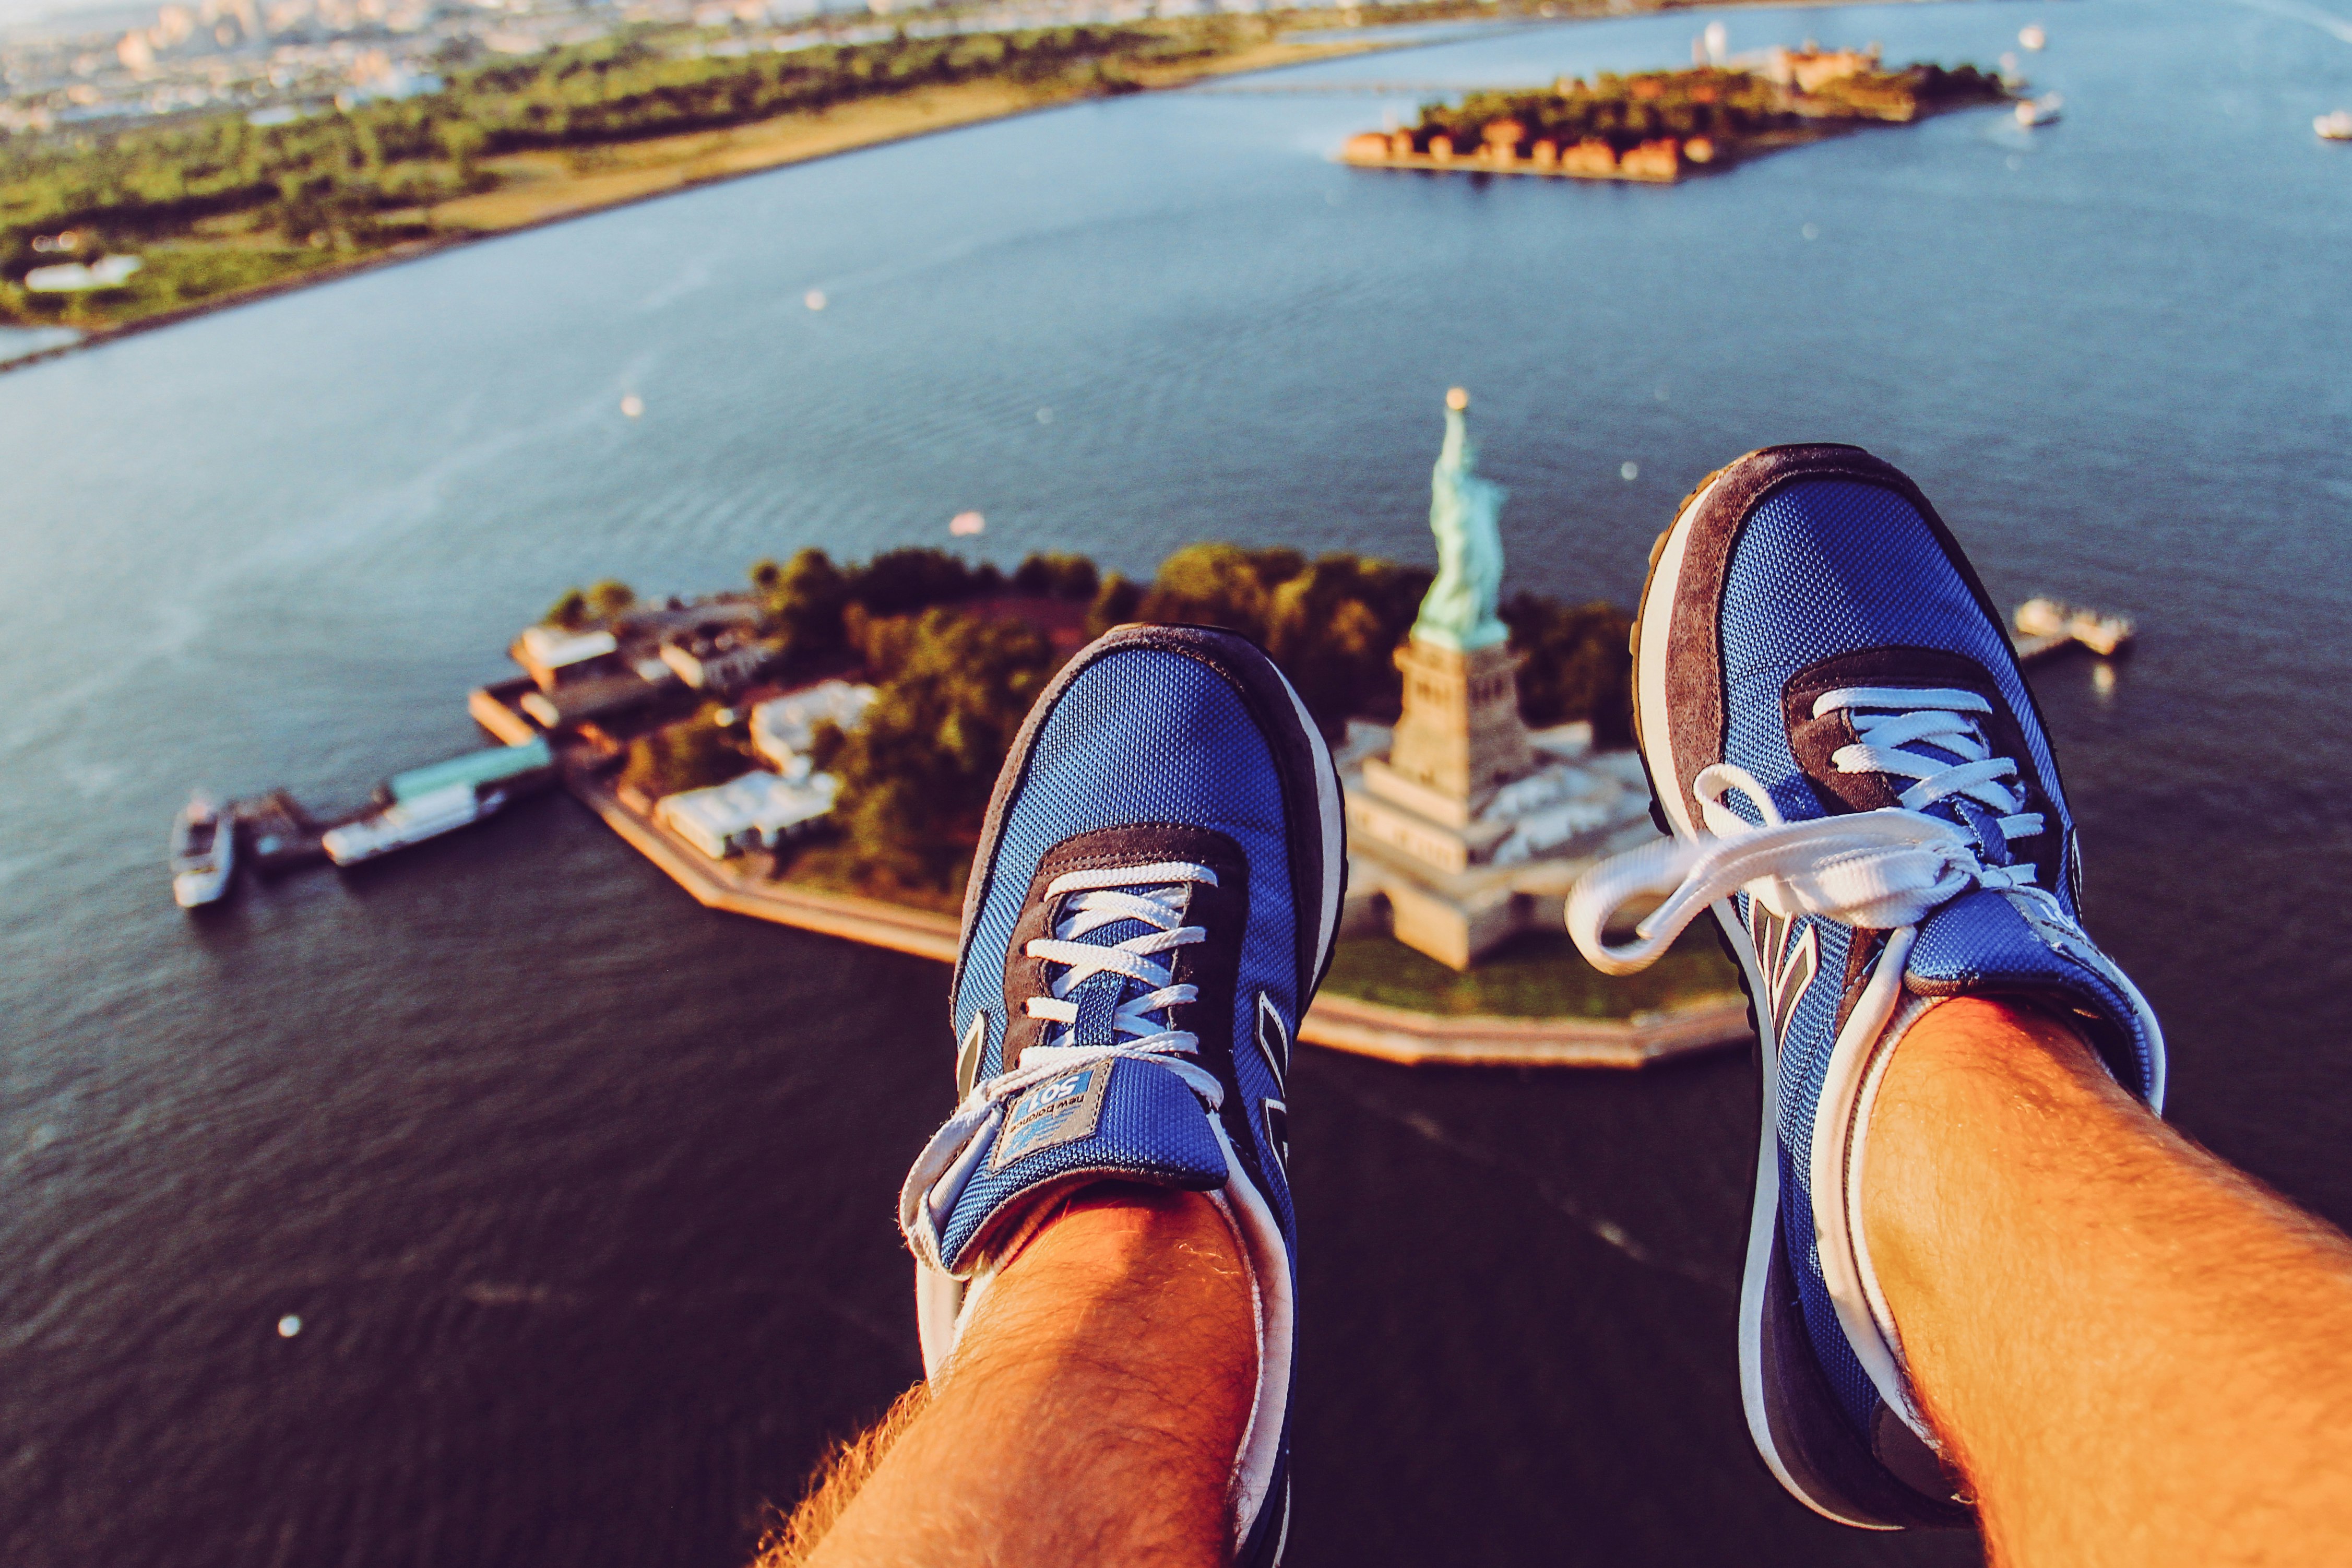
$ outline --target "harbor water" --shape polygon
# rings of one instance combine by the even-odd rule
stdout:
[[[2154,998],[2173,1039],[2179,1124],[2321,1214],[2352,1221],[2352,963],[2332,919],[2352,857],[2336,764],[2352,763],[2351,505],[2351,149],[2317,141],[2313,116],[2352,100],[2351,10],[2187,0],[1725,11],[1734,51],[1806,38],[1988,67],[2037,20],[2051,38],[2023,67],[2066,117],[2031,132],[1999,108],[1831,142],[1669,189],[1345,170],[1328,155],[1409,99],[1157,95],[1080,105],[755,177],[448,253],[0,374],[0,591],[13,657],[0,740],[0,1562],[139,1567],[736,1564],[816,1458],[919,1373],[895,1188],[951,1095],[942,967],[701,910],[568,799],[545,797],[378,866],[253,886],[194,920],[171,905],[163,830],[192,784],[350,806],[387,773],[478,743],[462,697],[562,589],[613,575],[655,595],[732,584],[756,557],[949,543],[1008,565],[1031,550],[1081,550],[1137,574],[1187,541],[1223,539],[1429,559],[1426,487],[1447,385],[1474,390],[1487,470],[1508,486],[1509,586],[1630,604],[1651,538],[1712,466],[1768,441],[1843,437],[1904,464],[1935,498],[2004,603],[2047,592],[2136,616],[2133,658],[2053,662],[2035,675],[2084,830],[2090,924]],[[1304,1272],[1293,1563],[1964,1564],[1971,1539],[1847,1532],[1790,1502],[1752,1457],[1739,1415],[1731,1340],[1757,1090],[1736,1054],[1633,1074],[1406,1069],[1307,1051],[1292,1096]],[[1705,15],[1500,28],[1295,79],[1505,83],[1684,62]]]

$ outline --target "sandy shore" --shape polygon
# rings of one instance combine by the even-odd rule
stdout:
[[[1079,93],[1042,93],[1004,80],[990,79],[857,101],[815,115],[793,115],[723,130],[583,149],[532,152],[488,160],[484,166],[502,177],[499,189],[438,205],[431,216],[436,228],[498,233],[660,195],[676,190],[1077,101]],[[1181,88],[1212,78],[1383,50],[1396,44],[1372,39],[1314,45],[1268,43],[1191,69],[1144,78],[1152,89]]]

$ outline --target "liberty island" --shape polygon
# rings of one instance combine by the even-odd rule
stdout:
[[[962,691],[954,720],[922,722],[1011,739],[998,690],[1026,691],[1093,629],[1131,619],[1248,620],[1239,606],[1184,596],[1188,555],[1172,558],[1150,595],[1074,557],[1034,558],[1008,580],[908,551],[861,570],[924,577],[922,587],[857,590],[897,614],[880,620],[855,600],[831,610],[835,569],[809,552],[756,574],[769,596],[726,595],[667,606],[635,607],[616,584],[563,598],[564,626],[527,628],[514,647],[527,676],[475,690],[467,710],[509,745],[553,743],[570,792],[704,905],[937,959],[953,955],[959,882],[908,879],[914,840],[957,809],[934,793],[920,822],[874,813],[907,776],[937,771],[915,751],[880,752],[865,731],[889,732],[928,646],[960,670],[990,672]],[[1464,971],[1522,930],[1558,930],[1566,887],[1595,854],[1652,835],[1638,764],[1629,752],[1597,752],[1589,719],[1529,731],[1520,715],[1519,654],[1500,612],[1503,487],[1478,474],[1466,391],[1449,393],[1429,515],[1439,563],[1387,663],[1402,706],[1394,726],[1349,716],[1333,727],[1353,840],[1342,945],[1391,938],[1449,968]],[[1563,959],[1559,1016],[1448,1016],[1350,997],[1346,962],[1303,1026],[1303,1040],[1395,1060],[1627,1066],[1744,1037],[1744,1006],[1729,994],[1729,977],[1702,964],[1659,1013],[1656,996],[1605,1003],[1578,961]],[[1297,656],[1302,631],[1244,626]],[[1234,565],[1247,560],[1220,545],[1195,548]],[[1350,700],[1310,683],[1310,702]]]

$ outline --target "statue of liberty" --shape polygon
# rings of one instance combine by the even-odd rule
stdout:
[[[1411,632],[1414,639],[1465,653],[1506,643],[1509,633],[1496,613],[1504,563],[1497,520],[1507,493],[1505,488],[1473,472],[1476,448],[1466,429],[1467,392],[1456,386],[1446,395],[1446,435],[1433,472],[1431,525],[1438,544],[1439,569]]]

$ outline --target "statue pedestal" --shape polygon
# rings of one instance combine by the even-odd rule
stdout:
[[[1350,871],[1342,932],[1352,936],[1383,932],[1452,968],[1466,968],[1520,930],[1560,931],[1564,901],[1577,876],[1598,857],[1653,840],[1646,782],[1633,752],[1591,753],[1589,725],[1569,725],[1527,737],[1535,760],[1532,773],[1493,792],[1475,814],[1465,801],[1407,779],[1391,763],[1392,733],[1358,721],[1339,758],[1347,816]]]
[[[1518,709],[1515,678],[1520,658],[1500,645],[1465,653],[1415,638],[1396,652],[1395,661],[1403,677],[1402,711],[1384,772],[1416,788],[1414,798],[1399,802],[1428,815],[1466,825],[1497,788],[1533,771],[1534,760]]]
[[[1506,492],[1473,472],[1475,451],[1464,416],[1469,395],[1458,386],[1448,393],[1445,443],[1433,475],[1432,522],[1440,568],[1423,601],[1413,637],[1394,657],[1403,678],[1402,716],[1392,732],[1356,722],[1338,761],[1346,805],[1350,871],[1341,930],[1349,935],[1386,929],[1400,942],[1459,970],[1529,925],[1559,929],[1561,910],[1578,872],[1593,856],[1654,837],[1638,757],[1592,758],[1590,725],[1562,726],[1531,739],[1518,713],[1516,656],[1508,650],[1496,605],[1504,566],[1497,519]]]
[[[1340,765],[1350,847],[1350,931],[1387,930],[1399,941],[1452,967],[1465,968],[1520,929],[1559,926],[1567,890],[1593,855],[1651,834],[1638,760],[1591,758],[1589,726],[1565,726],[1535,745],[1518,712],[1516,675],[1519,658],[1500,645],[1465,653],[1416,638],[1395,655],[1404,679],[1402,720],[1389,735],[1367,726]]]

